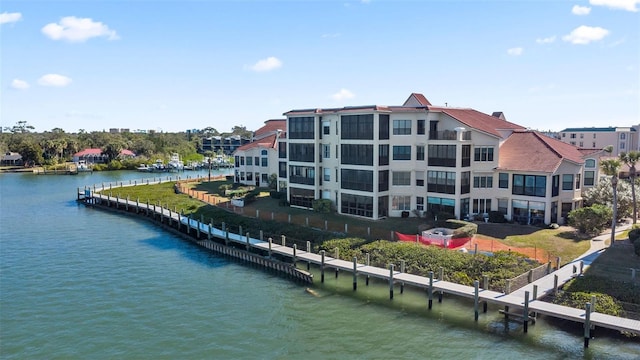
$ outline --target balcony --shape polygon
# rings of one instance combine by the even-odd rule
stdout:
[[[316,185],[314,180],[316,179],[302,176],[291,175],[289,179],[290,184],[291,183],[309,185]]]
[[[457,132],[454,130],[446,130],[442,131],[429,131],[429,140],[457,140],[457,136],[456,138]],[[462,140],[471,140],[471,131],[463,131],[462,134]]]

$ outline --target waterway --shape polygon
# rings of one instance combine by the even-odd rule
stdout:
[[[328,272],[326,284],[313,284],[314,295],[305,291],[306,286],[203,250],[144,220],[86,207],[75,202],[77,187],[111,181],[126,181],[152,175],[135,172],[96,172],[72,176],[38,176],[30,174],[0,174],[0,359],[109,359],[117,358],[190,359],[427,359],[640,359],[640,342],[596,334],[588,349],[583,349],[582,330],[576,326],[560,327],[541,319],[524,335],[520,324],[506,323],[494,308],[474,323],[472,303],[447,297],[441,305],[436,300],[432,311],[426,310],[426,295],[420,291],[408,289],[401,295],[397,289],[393,302],[388,300],[388,284],[372,282],[367,288],[361,280],[356,294],[351,291],[351,275],[343,274],[337,279]]]

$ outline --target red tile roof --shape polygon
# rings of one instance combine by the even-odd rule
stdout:
[[[412,99],[419,103],[421,105],[425,107],[431,106],[432,105],[426,98],[423,94],[417,93],[412,93],[409,97],[404,103],[405,105],[411,101]]]
[[[499,162],[498,169],[520,171],[554,173],[563,160],[568,160],[579,164],[583,163],[582,154],[578,148],[574,146],[549,137],[535,131],[514,131],[504,142],[500,147],[499,154]]]
[[[236,151],[246,151],[250,149],[258,147],[269,148],[277,149],[276,133],[262,138],[262,139],[245,144],[237,148]]]
[[[88,148],[74,154],[73,157],[80,157],[92,155],[94,156],[98,156],[102,154],[102,149],[98,148]],[[120,151],[120,155],[129,156],[135,156],[135,153],[130,150],[126,149],[124,149]]]
[[[254,136],[259,139],[263,136],[276,131],[277,130],[281,130],[284,132],[286,129],[286,119],[273,119],[265,121],[265,125],[255,131]]]
[[[502,136],[498,130],[525,130],[526,128],[520,125],[515,124],[487,114],[468,108],[431,107],[430,106],[429,111],[438,111],[450,116],[471,128],[500,137]]]

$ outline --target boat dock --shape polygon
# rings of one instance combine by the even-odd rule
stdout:
[[[530,322],[535,322],[535,315],[540,314],[583,324],[584,332],[584,346],[588,347],[592,328],[599,327],[640,335],[640,321],[593,312],[595,303],[586,303],[584,309],[578,309],[537,300],[545,294],[558,291],[559,280],[576,275],[576,263],[567,265],[548,275],[537,283],[531,283],[529,288],[514,291],[510,294],[488,290],[488,280],[484,277],[482,287],[479,280],[474,280],[474,287],[443,281],[442,270],[436,279],[431,271],[428,277],[405,273],[402,264],[398,270],[392,263],[388,269],[370,266],[368,259],[348,261],[329,256],[323,251],[313,254],[309,241],[305,250],[298,249],[295,244],[287,247],[285,235],[278,244],[272,239],[252,238],[249,233],[243,234],[240,227],[240,234],[231,233],[222,222],[222,228],[217,228],[201,219],[197,220],[161,206],[106,195],[99,192],[113,188],[111,183],[107,189],[104,184],[100,187],[78,189],[78,200],[90,204],[123,210],[130,213],[143,214],[161,223],[167,223],[190,236],[195,237],[199,245],[223,241],[226,245],[243,248],[248,253],[259,254],[266,259],[271,259],[276,255],[289,260],[294,269],[298,263],[314,264],[320,267],[322,283],[327,269],[334,269],[337,277],[339,272],[351,273],[353,280],[353,290],[357,291],[358,280],[364,277],[367,285],[370,277],[381,279],[389,283],[389,298],[393,299],[396,288],[399,284],[401,294],[405,286],[412,286],[426,291],[428,299],[428,309],[432,308],[435,295],[440,303],[444,293],[474,300],[474,318],[477,322],[482,306],[482,313],[487,312],[488,303],[505,308],[500,311],[508,320],[510,316],[521,322],[526,333]],[[119,183],[119,186],[131,186],[163,182],[155,179],[126,184]],[[549,278],[556,280],[550,282]]]

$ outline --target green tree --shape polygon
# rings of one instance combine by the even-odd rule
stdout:
[[[637,204],[635,188],[636,170],[636,164],[640,159],[640,152],[636,151],[631,151],[628,153],[622,152],[619,156],[620,161],[625,164],[629,167],[629,176],[631,184],[632,195],[633,207],[633,224],[636,224],[637,220]]]
[[[591,206],[595,204],[605,205],[613,209],[613,190],[610,177],[602,177],[594,187],[585,192],[583,196],[584,200],[584,206]],[[621,182],[619,181],[617,185],[617,212],[616,216],[618,221],[632,214],[632,201],[630,185],[626,182]]]
[[[5,127],[5,130],[10,132],[14,134],[19,133],[30,133],[33,129],[34,131],[35,127],[28,124],[27,121],[19,121],[12,127]]]
[[[606,228],[609,221],[613,215],[612,209],[605,205],[599,204],[595,204],[589,207],[584,207],[571,211],[568,215],[569,224],[577,229],[579,233],[590,235],[596,235]]]
[[[125,149],[125,144],[121,141],[116,141],[109,143],[102,147],[102,153],[107,156],[109,162],[116,159],[119,155],[121,151]]]
[[[617,159],[607,159],[601,161],[600,165],[603,171],[606,175],[611,176],[611,181],[613,197],[613,214],[611,224],[611,242],[610,246],[614,246],[615,238],[615,234],[617,219],[617,195],[618,175],[621,165],[620,161]]]

